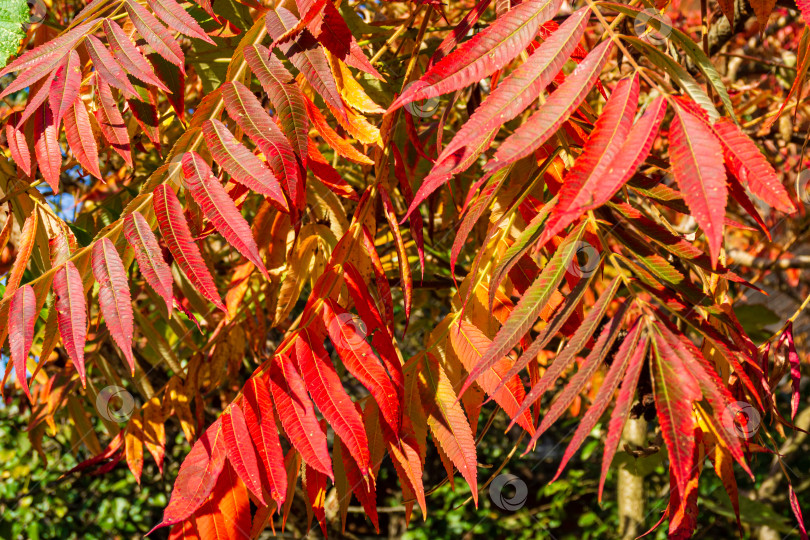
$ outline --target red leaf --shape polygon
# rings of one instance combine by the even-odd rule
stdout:
[[[35,323],[37,318],[36,299],[33,288],[26,284],[16,290],[11,299],[10,312],[8,321],[9,331],[10,356],[15,368],[15,372],[18,382],[28,397],[32,400],[26,376],[28,355],[33,341]]]
[[[420,393],[427,417],[427,422],[438,445],[450,459],[470,486],[472,496],[477,508],[478,498],[476,448],[472,431],[449,379],[436,358],[428,354],[422,370],[424,380],[420,380]]]
[[[679,492],[685,494],[690,475],[690,470],[693,464],[692,454],[695,443],[693,435],[694,423],[692,412],[692,403],[701,399],[702,394],[696,381],[670,346],[657,332],[653,341],[654,351],[651,361],[651,373],[656,409],[662,434],[667,446],[671,470],[676,479]]]
[[[727,198],[726,174],[722,158],[722,148],[711,128],[702,120],[689,113],[678,102],[673,102],[675,113],[670,129],[670,156],[674,175],[686,203],[695,219],[705,233],[711,255],[712,265],[716,266],[723,238],[723,228]]]
[[[25,135],[20,127],[17,123],[17,113],[15,113],[6,121],[6,134],[8,146],[13,160],[26,176],[32,177],[32,165],[30,151]]]
[[[309,27],[317,40],[336,57],[348,65],[370,74],[379,80],[384,80],[383,76],[375,69],[363,52],[340,13],[331,1],[327,0],[323,9],[316,14]]]
[[[571,378],[566,386],[558,395],[543,418],[536,432],[528,444],[531,448],[538,439],[554,422],[558,420],[579,394],[603,362],[610,351],[617,337],[629,303],[625,302],[619,308],[614,316],[604,325],[602,330],[588,355],[580,366],[576,374]]]
[[[232,468],[226,463],[212,491],[195,516],[197,525],[201,538],[208,540],[248,540],[251,527],[250,503],[245,487],[239,480]]]
[[[245,401],[243,407],[245,419],[253,442],[262,461],[264,473],[268,483],[270,494],[280,508],[285,500],[287,488],[287,477],[284,465],[284,456],[280,442],[276,424],[276,419],[269,390],[266,381],[266,377],[251,377],[244,386],[244,393]]]
[[[170,269],[163,258],[161,249],[147,221],[139,212],[135,211],[125,216],[123,228],[126,239],[132,247],[141,271],[149,285],[166,301],[167,313],[171,312],[173,294],[172,289],[173,282]]]
[[[372,165],[373,161],[356,149],[352,145],[348,140],[342,137],[329,126],[326,118],[312,101],[304,96],[305,104],[308,115],[318,132],[323,138],[326,143],[341,156],[360,164]]]
[[[586,186],[592,190],[593,203],[585,205],[580,197],[575,202],[582,204],[578,209],[592,209],[607,202],[632,175],[645,159],[651,149],[660,125],[666,111],[666,101],[662,98],[657,98],[645,111],[632,128],[608,168],[604,170],[604,174],[599,181]],[[568,208],[574,208],[573,202]],[[590,179],[595,178],[592,174]]]
[[[588,94],[594,84],[612,49],[612,42],[608,40],[597,45],[556,90],[548,98],[538,111],[516,129],[500,146],[493,159],[485,165],[485,170],[497,170],[530,154],[546,141],[565,121],[576,109]]]
[[[499,390],[495,390],[504,379],[504,374],[508,372],[514,362],[509,357],[504,357],[494,364],[477,379],[478,384],[485,390],[506,413],[511,418],[517,417],[517,421],[530,435],[534,435],[535,431],[530,410],[526,409],[520,415],[516,415],[525,397],[525,390],[519,376],[515,374],[501,386]],[[467,321],[461,320],[450,329],[450,337],[454,351],[468,372],[475,367],[491,344],[491,340],[475,326]]]
[[[197,245],[195,244],[183,214],[183,208],[174,191],[164,184],[160,184],[153,192],[153,205],[160,229],[168,248],[180,267],[189,278],[192,283],[203,295],[220,309],[228,313],[217,292],[216,286]]]
[[[296,208],[303,209],[306,202],[306,197],[304,185],[305,180],[301,174],[292,148],[289,142],[269,116],[253,94],[245,86],[238,82],[222,85],[222,94],[228,113],[259,148],[267,159],[276,175],[286,179],[287,190],[290,198]]]
[[[520,412],[529,407],[547,391],[573,363],[577,355],[591,338],[601,322],[621,282],[618,277],[614,279],[596,301],[588,314],[566,344],[561,353],[556,356],[553,361],[527,395],[521,406]],[[529,353],[535,357],[538,351],[534,349],[534,343],[530,348],[523,354],[516,364],[514,369],[521,365],[525,356],[532,358]]]
[[[46,99],[50,99],[50,92],[58,73],[61,72],[68,61],[69,56],[66,55],[58,67],[49,75],[33,84],[29,89],[28,94],[28,98],[25,108],[22,113],[16,121],[16,125],[20,126],[37,111]]]
[[[302,481],[309,503],[308,518],[307,529],[311,528],[311,523],[312,514],[313,512],[324,535],[327,535],[325,510],[326,488],[326,483],[327,477],[321,472],[306,464]]]
[[[272,358],[268,382],[281,423],[291,443],[300,453],[305,462],[334,479],[325,435],[321,429],[311,400],[307,395],[306,386],[292,361],[286,355],[278,354]]]
[[[791,399],[791,419],[794,420],[797,413],[800,400],[800,390],[801,372],[800,359],[794,343],[793,332],[793,321],[788,321],[788,323],[779,339],[777,343],[777,350],[782,348],[785,343],[787,346],[787,356],[790,366],[790,371],[792,382],[793,391]]]
[[[123,69],[119,63],[99,39],[92,35],[88,35],[85,41],[85,47],[93,63],[97,76],[109,85],[117,88],[123,92],[126,97],[131,98],[137,98],[138,94],[132,85]]]
[[[124,431],[120,431],[110,442],[106,448],[96,455],[88,459],[81,462],[70,470],[65,474],[71,474],[75,472],[83,471],[89,468],[99,464],[117,454],[124,442]]]
[[[437,163],[442,162],[458,151],[514,118],[533,103],[564,65],[577,46],[585,30],[590,12],[589,8],[583,8],[565,20],[558,31],[554,32],[529,58],[501,82],[474,112],[437,159]]]
[[[808,540],[808,535],[805,526],[800,505],[796,494],[792,484],[789,484],[789,497],[790,505],[798,524],[797,526],[800,532],[801,540]]]
[[[63,117],[73,104],[78,96],[82,79],[81,65],[79,55],[75,50],[71,50],[66,57],[65,62],[58,69],[55,74],[56,76],[49,88],[49,99],[54,119],[54,124],[58,127]]]
[[[491,131],[483,134],[458,152],[435,164],[428,176],[424,178],[405,214],[403,221],[408,218],[418,205],[437,189],[446,183],[451,177],[464,171],[468,168],[477,160],[478,156],[489,148],[498,132],[498,127]]]
[[[623,79],[618,83],[606,103],[602,113],[597,120],[585,146],[573,166],[563,179],[559,194],[560,200],[554,212],[566,211],[572,208],[585,206],[593,196],[590,192],[595,190],[593,184],[601,183],[601,176],[610,169],[611,163],[619,156],[619,152],[628,136],[638,107],[639,89],[639,78],[637,73],[631,77]],[[614,190],[601,188],[609,192]]]
[[[598,498],[601,503],[604,485],[607,473],[619,444],[623,428],[634,399],[639,376],[647,354],[647,338],[643,337],[635,348],[622,382],[615,406],[612,412],[609,422],[602,464],[598,494]],[[631,340],[626,339],[626,343]]]
[[[191,518],[175,525],[171,530],[169,534],[169,540],[200,540],[200,535],[195,519]]]
[[[697,509],[698,487],[699,478],[702,468],[704,457],[702,450],[702,431],[697,426],[692,433],[696,440],[691,459],[693,464],[689,471],[689,477],[685,492],[675,488],[674,470],[670,469],[670,500],[667,508],[670,512],[669,533],[669,538],[691,538],[697,525],[698,510]]]
[[[181,73],[185,74],[184,61],[184,55],[179,44],[168,30],[146,9],[139,2],[132,0],[127,0],[125,7],[134,26],[140,34],[156,53],[179,68]]]
[[[238,404],[233,402],[222,416],[222,427],[225,446],[228,459],[235,471],[262,506],[266,506],[262,493],[262,485],[257,454],[250,436],[250,432],[244,414]]]
[[[304,29],[294,42],[286,43],[279,45],[279,49],[304,76],[313,88],[340,117],[344,121],[348,122],[348,117],[334,78],[323,50],[309,31]],[[297,25],[298,19],[289,11],[282,7],[268,11],[265,21],[268,33],[275,41]]]
[[[308,390],[318,408],[334,431],[342,440],[357,463],[364,477],[369,471],[369,458],[368,442],[363,426],[362,419],[355,409],[354,404],[343,387],[339,377],[323,345],[322,338],[318,337],[309,330],[302,330],[295,341],[296,358]]]
[[[436,49],[429,61],[427,65],[432,66],[450,53],[458,44],[461,39],[465,38],[481,17],[486,11],[492,0],[481,0],[476,3],[474,8],[468,12],[462,20],[454,27],[452,32],[445,37]]]
[[[399,184],[406,205],[411,206],[413,199],[413,194],[403,158],[396,144],[392,144],[391,146],[394,157],[394,172]],[[424,279],[425,262],[423,228],[423,223],[421,213],[409,220],[409,226],[411,233],[416,245],[420,262],[421,275]],[[454,265],[451,264],[451,271],[454,271]]]
[[[85,381],[84,348],[86,340],[87,318],[86,303],[81,275],[72,261],[67,261],[64,266],[58,268],[54,276],[53,286],[59,331],[65,349],[77,370],[84,387]]]
[[[395,433],[399,433],[401,417],[400,403],[396,389],[379,359],[365,339],[368,332],[361,320],[330,299],[326,299],[321,313],[324,324],[328,331],[330,339],[347,370],[368,389],[379,406],[382,416]]]
[[[48,75],[61,63],[63,59],[73,48],[87,34],[89,30],[97,24],[98,19],[94,19],[78,26],[54,39],[43,44],[23,54],[0,71],[0,77],[12,72],[24,70],[0,94],[0,99],[32,85],[37,81]]]
[[[558,478],[568,462],[591,432],[610,403],[631,359],[635,357],[636,349],[639,345],[639,338],[643,325],[636,321],[622,342],[612,361],[610,368],[589,408],[578,425],[576,431],[563,456],[560,464],[552,482]]]
[[[93,245],[92,256],[92,270],[95,278],[99,285],[99,303],[108,328],[115,342],[123,352],[134,376],[135,364],[132,352],[133,322],[133,316],[129,286],[125,268],[112,241],[108,238],[102,238]]]
[[[390,112],[410,102],[431,98],[462,88],[483,79],[497,70],[503,68],[521,52],[536,36],[539,26],[553,17],[560,8],[561,0],[527,0],[497,19],[491,24],[434,65],[415,83],[410,86],[389,108]]]
[[[341,197],[347,198],[358,202],[359,198],[354,190],[327,161],[310,138],[309,156],[307,162],[309,167],[316,179],[326,186],[329,190]]]
[[[283,35],[278,38],[273,40],[273,45],[276,46],[294,39],[323,9],[327,0],[296,0],[296,5],[298,13],[301,18],[294,27],[286,31]]]
[[[55,194],[59,192],[59,181],[61,170],[62,155],[58,140],[58,134],[50,106],[42,105],[35,116],[34,141],[37,164],[44,178]]]
[[[388,370],[397,393],[399,403],[404,403],[404,379],[401,362],[393,342],[393,338],[384,322],[375,302],[368,289],[360,273],[352,264],[347,262],[344,266],[344,278],[350,295],[366,328],[370,328],[372,333],[372,344]]]
[[[626,78],[623,88],[617,85],[590,135],[585,149],[563,181],[558,204],[553,209],[553,214],[537,241],[537,246],[542,246],[588,211],[608,202],[632,175],[648,154],[666,110],[666,101],[659,97],[645,112],[636,124],[630,128],[637,104],[638,90],[638,78],[634,77],[631,84]],[[631,99],[623,108],[619,102],[619,97]]]
[[[309,123],[305,111],[305,102],[306,98],[293,77],[276,57],[272,55],[268,49],[260,45],[247,46],[244,52],[245,59],[251,69],[256,75],[272,104],[276,116],[280,119],[281,128],[303,163],[307,162],[307,135],[309,131]]]
[[[374,526],[378,534],[380,532],[377,508],[375,483],[373,477],[364,478],[354,460],[346,452],[340,451],[340,457],[351,490],[360,502],[367,516]]]
[[[206,500],[212,491],[225,464],[226,452],[221,422],[218,418],[196,442],[182,463],[175,482],[169,503],[164,511],[162,522],[152,529],[148,535],[156,529],[181,522],[193,514]]]
[[[149,5],[153,12],[165,22],[169,27],[190,37],[194,37],[202,40],[212,45],[216,44],[205,32],[199,24],[183,7],[173,0],[147,0]]]
[[[183,171],[187,186],[192,196],[200,205],[203,212],[225,239],[257,267],[268,280],[270,279],[260,256],[249,225],[236,207],[233,201],[205,161],[195,152],[186,152],[182,159]]]
[[[215,161],[238,182],[256,192],[269,197],[276,207],[285,212],[290,212],[280,185],[273,172],[264,165],[261,160],[239,143],[223,123],[215,119],[204,121],[202,128],[206,143]]]
[[[98,161],[98,147],[91,126],[88,112],[82,98],[78,96],[64,117],[66,137],[71,150],[83,168],[100,180],[101,174]]]
[[[723,14],[727,19],[731,28],[734,28],[734,2],[731,0],[719,0],[718,5],[720,9]],[[800,1],[802,0],[797,0],[797,6]]]
[[[128,165],[132,166],[132,161],[129,137],[126,125],[120,112],[113,96],[109,85],[100,78],[96,79],[96,87],[99,105],[94,112],[97,122],[104,137],[110,144],[113,149],[121,156]]]
[[[393,334],[394,321],[393,310],[393,301],[389,285],[378,254],[377,254],[373,239],[365,226],[363,229],[363,240],[365,249],[371,261],[373,270],[375,274],[375,282],[383,303],[385,319],[392,336]]]
[[[732,121],[726,118],[720,118],[712,127],[723,148],[727,164],[737,178],[750,189],[753,194],[762,199],[771,206],[783,212],[790,213],[795,212],[795,208],[785,188],[779,180],[773,168],[754,142]]]
[[[115,58],[128,73],[146,83],[155,86],[168,94],[172,92],[155,76],[151,66],[136,47],[131,41],[123,29],[115,22],[108,19],[104,19],[103,26],[109,44]]]

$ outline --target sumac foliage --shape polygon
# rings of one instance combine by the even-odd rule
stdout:
[[[792,325],[807,302],[770,338],[749,335],[733,309],[749,294],[759,294],[763,274],[790,267],[790,241],[773,238],[784,222],[803,214],[803,196],[788,191],[796,155],[777,154],[768,132],[778,120],[781,131],[804,113],[802,88],[810,57],[805,23],[791,23],[795,78],[780,96],[718,68],[723,37],[699,31],[701,17],[692,7],[551,0],[435,2],[255,1],[95,0],[89,3],[55,0],[44,24],[27,25],[23,43],[3,69],[0,187],[5,218],[0,247],[12,249],[0,306],[0,340],[9,344],[3,389],[11,373],[34,411],[28,433],[37,448],[56,417],[70,416],[79,441],[99,432],[110,444],[76,469],[103,473],[123,461],[139,481],[147,458],[163,470],[168,434],[180,429],[191,448],[180,467],[161,523],[173,538],[246,538],[286,522],[298,484],[310,515],[326,533],[330,490],[334,489],[343,522],[352,496],[379,532],[377,482],[384,457],[394,466],[407,515],[430,512],[432,491],[423,474],[427,455],[437,451],[446,475],[464,479],[474,505],[503,464],[482,464],[479,449],[493,436],[478,414],[490,399],[518,435],[516,448],[529,453],[552,425],[569,414],[579,418],[557,472],[557,478],[601,420],[604,445],[600,498],[627,421],[647,407],[671,473],[665,519],[673,538],[692,535],[699,510],[696,482],[709,455],[739,515],[735,470],[750,474],[751,455],[774,450],[772,432],[786,436],[799,410],[801,363]],[[107,386],[127,393],[135,410],[111,418]],[[743,404],[763,418],[762,432],[740,435]],[[771,8],[751,0],[763,29]],[[800,504],[791,485],[791,505],[803,532]],[[732,19],[735,6],[719,1],[718,8]],[[62,194],[71,195],[71,212],[62,207]],[[787,389],[790,413],[778,397]]]

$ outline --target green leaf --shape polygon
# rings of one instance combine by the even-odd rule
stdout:
[[[538,315],[562,280],[577,252],[578,243],[584,232],[585,226],[584,222],[572,231],[560,245],[534,282],[526,291],[508,319],[501,328],[484,356],[470,372],[469,376],[458,395],[463,394],[476,379],[496,362],[508,353],[514,346],[526,333],[534,323]]]
[[[17,52],[21,41],[24,37],[25,33],[22,25],[29,20],[29,6],[25,0],[0,0],[0,68],[4,67],[9,56]]]
[[[214,46],[205,43],[195,44],[195,49],[197,54],[187,56],[187,60],[194,68],[199,73],[203,88],[204,94],[210,94],[220,86],[226,79],[227,70],[233,51],[237,45],[236,40],[216,38],[218,45]]]
[[[668,37],[680,45],[688,56],[692,58],[698,68],[718,94],[729,116],[736,122],[733,106],[725,86],[722,82],[721,78],[709,59],[692,38],[666,21],[663,17],[659,18],[648,10],[643,12],[648,16],[647,24],[659,31],[668,32]],[[614,3],[603,3],[603,5],[631,17],[635,17],[643,11],[638,8]]]
[[[678,85],[697,103],[705,110],[713,122],[717,120],[720,116],[713,104],[701,85],[691,76],[685,68],[669,56],[642,40],[636,37],[624,35],[620,37],[632,45],[652,63],[658,67],[668,72]]]
[[[773,332],[768,330],[767,327],[781,322],[781,318],[764,304],[749,304],[747,305],[735,306],[734,311],[739,321],[746,333],[753,340],[758,343],[766,341]]]
[[[81,227],[75,224],[71,223],[66,223],[71,230],[75,236],[81,247],[85,247],[89,245],[93,240],[93,236],[87,231]]]

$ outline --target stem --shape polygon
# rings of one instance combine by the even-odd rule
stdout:
[[[636,538],[643,533],[642,529],[645,515],[645,500],[643,475],[637,469],[635,459],[619,465],[618,475],[617,494],[620,538],[628,540]],[[642,416],[636,419],[629,418],[625,426],[622,437],[623,443],[639,446],[644,446],[646,442],[647,423]]]
[[[419,6],[410,17],[410,18],[396,29],[394,33],[390,36],[379,50],[374,55],[370,60],[371,65],[377,62],[395,40],[410,27],[413,22],[422,9],[422,6]]]
[[[700,4],[701,6],[701,16],[702,26],[701,30],[702,36],[702,44],[704,53],[709,57],[709,26],[710,24],[708,10],[708,0],[701,0]],[[707,83],[707,94],[710,100],[713,101],[713,93],[711,85]]]
[[[35,188],[41,184],[42,184],[42,180],[37,180],[27,185],[23,188],[19,190],[10,193],[3,197],[0,201],[0,206],[1,206],[13,198],[24,193],[33,188]]]
[[[645,73],[621,41],[619,37],[615,32],[612,25],[608,23],[602,14],[592,0],[586,0],[589,7],[603,27],[610,38],[616,46],[625,56],[627,60],[639,75],[648,82],[649,85],[659,91],[661,95],[667,95],[669,94]]]

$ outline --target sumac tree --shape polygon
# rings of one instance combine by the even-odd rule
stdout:
[[[63,416],[75,425],[76,440],[110,441],[75,470],[103,474],[123,460],[138,480],[147,458],[163,470],[168,433],[181,430],[191,448],[181,465],[159,528],[174,538],[245,538],[286,521],[300,479],[312,518],[327,532],[325,500],[333,488],[343,520],[353,495],[379,531],[376,481],[384,457],[394,465],[406,514],[430,512],[432,488],[422,476],[429,445],[434,445],[448,476],[461,476],[474,503],[507,463],[482,469],[477,450],[493,436],[478,414],[490,399],[520,434],[515,449],[527,452],[567,413],[580,417],[556,474],[557,478],[600,421],[604,446],[599,498],[617,452],[633,451],[620,441],[627,418],[648,417],[670,468],[669,503],[663,516],[672,537],[689,537],[696,526],[698,478],[710,462],[740,516],[735,470],[749,474],[752,454],[775,451],[777,438],[789,434],[799,409],[801,364],[792,329],[810,297],[770,336],[751,337],[734,311],[774,273],[791,267],[789,226],[802,220],[805,191],[788,189],[800,168],[807,117],[802,91],[810,60],[805,4],[782,6],[778,25],[767,26],[773,3],[720,1],[710,6],[551,0],[407,2],[177,0],[54,0],[40,22],[10,12],[12,31],[1,39],[11,59],[3,69],[0,193],[6,216],[0,237],[6,276],[0,307],[0,341],[9,343],[3,388],[11,373],[32,410],[28,432],[36,448]],[[774,54],[742,42],[773,44],[773,31],[797,60],[788,73],[755,69]],[[788,493],[800,535],[807,538],[793,485]],[[752,412],[766,422],[749,431]]]

